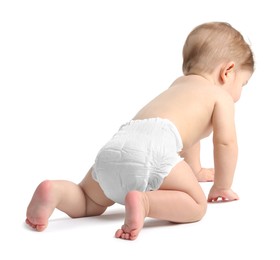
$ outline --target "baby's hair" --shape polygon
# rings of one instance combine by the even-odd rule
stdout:
[[[234,61],[237,68],[247,69],[253,72],[254,70],[254,59],[252,51],[248,43],[244,39],[241,33],[234,28],[230,24],[223,22],[211,22],[202,24],[194,28],[188,36],[183,47],[183,73],[186,75],[190,74],[211,73],[220,63]]]

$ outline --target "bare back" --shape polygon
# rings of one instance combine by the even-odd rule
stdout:
[[[181,136],[185,148],[190,147],[197,142],[208,135],[212,132],[213,122],[212,122],[215,106],[219,101],[224,99],[228,94],[219,87],[214,85],[204,78],[199,76],[191,75],[181,77],[174,81],[174,83],[167,89],[141,109],[133,119],[142,119],[155,117],[166,118],[173,122],[176,126]]]

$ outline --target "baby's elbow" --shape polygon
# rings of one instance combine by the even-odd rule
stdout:
[[[226,139],[219,138],[215,138],[214,140],[213,138],[213,143],[215,146],[228,147],[237,147],[237,139],[235,138],[224,138]]]

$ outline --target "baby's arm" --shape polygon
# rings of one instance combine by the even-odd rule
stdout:
[[[184,158],[185,162],[186,161],[193,171],[197,178],[199,182],[213,181],[214,179],[214,169],[210,168],[203,168],[201,167],[200,154],[200,142],[198,142],[190,148],[186,149],[183,149],[181,153],[180,152],[180,156]]]
[[[212,118],[213,128],[214,159],[215,171],[215,175],[213,187],[211,189],[208,196],[208,201],[215,201],[221,198],[224,200],[237,200],[238,198],[237,194],[232,191],[231,188],[232,184],[237,161],[238,151],[237,141],[234,118],[234,104],[230,96],[224,94],[222,97],[215,105]]]

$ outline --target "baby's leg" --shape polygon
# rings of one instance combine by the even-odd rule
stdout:
[[[101,200],[103,193],[98,184],[91,177],[89,172],[81,183],[82,184],[78,185],[69,181],[61,180],[47,180],[40,183],[34,193],[30,203],[27,209],[27,214],[26,223],[38,231],[42,231],[48,226],[48,220],[55,208],[59,209],[68,215],[73,218],[97,215],[101,214],[106,210],[107,206],[111,205],[109,199],[107,202],[105,199]],[[97,196],[97,199],[102,202],[99,204],[94,201],[87,193],[91,188]]]
[[[182,223],[198,221],[204,216],[207,206],[207,201],[205,195],[192,171],[186,162],[182,161],[172,169],[171,173],[165,178],[159,190],[144,193],[135,191],[128,193],[126,197],[125,206],[126,207],[125,222],[121,229],[117,230],[115,236],[119,238],[135,240],[143,226],[145,217],[149,217],[167,220],[173,222]]]

